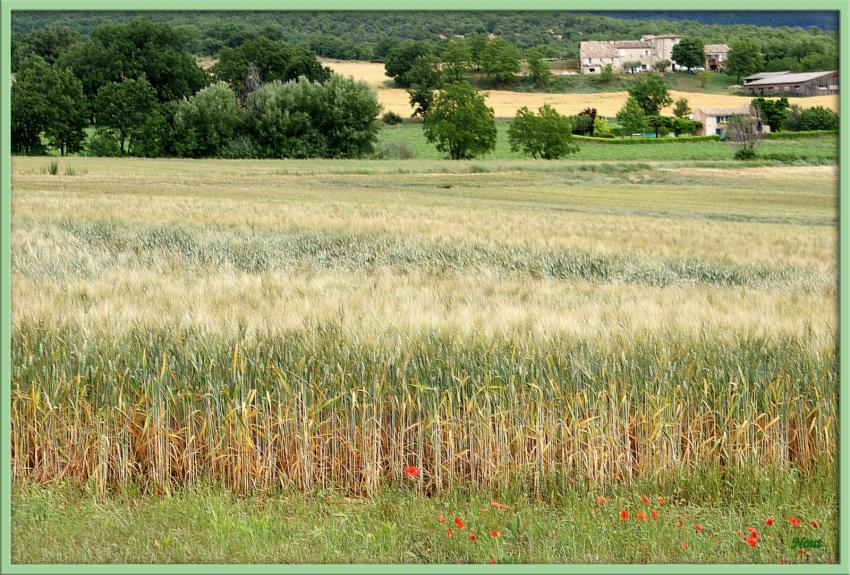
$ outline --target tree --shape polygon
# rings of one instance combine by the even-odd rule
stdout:
[[[374,45],[372,52],[372,59],[376,61],[383,62],[389,52],[398,44],[398,40],[388,37],[383,37]]]
[[[127,140],[133,137],[145,123],[150,115],[156,111],[157,103],[157,94],[146,78],[132,79],[107,84],[100,88],[95,104],[97,125],[117,130],[121,154],[125,152]]]
[[[13,152],[29,154],[39,153],[43,151],[40,135],[49,123],[54,112],[48,96],[51,82],[51,69],[40,56],[30,56],[21,65],[11,86],[11,146]]]
[[[22,35],[13,34],[11,44],[11,65],[13,71],[17,71],[22,63],[29,57],[34,55],[42,58],[46,63],[51,65],[57,61],[61,55],[73,45],[81,40],[80,33],[65,26],[48,26],[41,29],[37,29]]]
[[[439,68],[437,59],[430,55],[423,55],[416,58],[406,77],[408,85],[407,91],[409,95],[411,104],[414,108],[413,116],[420,115],[425,116],[434,97],[434,91],[442,87],[443,81],[443,76]]]
[[[552,73],[548,65],[543,59],[541,52],[537,49],[533,49],[528,51],[527,61],[529,69],[529,76],[533,84],[540,87],[548,85],[552,77]]]
[[[788,111],[782,125],[782,130],[793,131],[800,131],[800,117],[803,111],[802,107],[796,104],[793,104]]]
[[[676,100],[674,104],[674,108],[673,113],[675,117],[682,118],[686,118],[692,112],[689,106],[689,101],[683,97]]]
[[[839,130],[839,119],[837,114],[831,110],[821,106],[817,106],[802,110],[799,115],[799,121],[798,128],[800,131],[821,130]]]
[[[593,133],[598,136],[611,136],[611,132],[609,126],[607,118],[603,116],[596,116],[593,125]]]
[[[476,70],[480,71],[482,67],[482,54],[484,50],[490,43],[489,37],[481,33],[470,38],[468,42],[473,63],[475,64]]]
[[[776,131],[780,130],[789,110],[789,102],[786,96],[778,99],[767,99],[759,97],[751,100],[751,106],[758,110],[765,123],[769,126],[772,131]]]
[[[385,58],[385,67],[386,75],[393,78],[398,86],[406,87],[410,84],[407,76],[409,72],[413,67],[414,63],[419,56],[431,56],[431,46],[425,42],[408,40],[401,43],[390,51]]]
[[[699,79],[700,87],[705,88],[711,80],[711,73],[707,71],[703,70],[697,74],[697,78]]]
[[[88,104],[83,92],[82,84],[70,69],[53,66],[48,93],[48,100],[52,112],[47,123],[44,127],[44,132],[53,147],[58,149],[61,155],[81,150],[85,137],[85,129],[88,124]]]
[[[622,65],[623,70],[633,74],[634,73],[641,68],[641,61],[624,61]]]
[[[261,82],[282,81],[292,80],[302,76],[314,81],[325,81],[332,75],[329,69],[321,65],[309,51],[303,48],[295,48],[282,41],[274,41],[267,38],[258,38],[233,48],[223,48],[219,54],[219,59],[212,69],[217,78],[235,88],[239,86],[251,71],[253,65]]]
[[[617,112],[616,117],[619,124],[627,133],[638,133],[646,131],[647,123],[646,114],[640,104],[634,97],[630,96],[622,108]]]
[[[234,93],[223,81],[203,89],[193,96],[181,102],[175,114],[174,125],[174,137],[175,149],[178,155],[189,157],[215,157],[226,144],[235,136],[241,122],[241,112]]]
[[[481,54],[481,68],[485,75],[494,83],[505,83],[513,80],[515,76],[520,70],[521,51],[514,45],[501,38],[495,38],[488,43]]]
[[[597,115],[597,110],[594,108],[587,108],[572,118],[572,134],[590,136],[594,135],[595,123]]]
[[[758,128],[760,121],[757,110],[751,107],[751,113],[746,115],[742,114],[731,115],[727,121],[727,131],[737,148],[734,159],[749,160],[757,157],[757,146],[759,141],[760,135]]]
[[[526,107],[519,109],[508,130],[508,135],[512,151],[517,151],[521,150],[534,158],[551,159],[561,158],[571,153],[575,153],[578,149],[573,143],[572,136],[572,126],[569,118],[562,115],[549,105],[545,104],[536,115]]]
[[[673,101],[669,94],[668,87],[664,79],[656,75],[648,75],[648,77],[641,79],[636,79],[630,83],[628,90],[630,97],[635,99],[647,116],[655,116],[660,114],[661,109],[665,106],[670,105]]]
[[[446,45],[442,53],[442,60],[444,65],[444,69],[448,77],[456,81],[461,80],[465,72],[471,66],[472,60],[472,54],[470,49],[466,42],[461,38],[452,38]]]
[[[600,74],[600,77],[603,82],[610,82],[614,77],[613,65],[608,62],[603,68]]]
[[[493,109],[486,106],[484,95],[465,82],[458,82],[450,85],[436,96],[429,112],[425,117],[424,132],[428,141],[436,146],[439,151],[446,153],[454,160],[467,159],[492,151],[495,147],[497,132]]]
[[[686,67],[689,72],[693,68],[703,66],[705,62],[704,45],[700,40],[686,37],[673,46],[671,54],[672,58],[678,66]]]
[[[275,81],[264,85],[247,98],[244,113],[245,128],[264,157],[277,158],[360,158],[373,152],[379,129],[378,116],[380,108],[375,92],[367,84],[348,77],[333,75],[324,83],[314,82],[304,77],[286,83]]]
[[[684,134],[692,134],[701,123],[682,117],[675,117],[669,118],[668,126],[671,131],[677,136]]]
[[[655,62],[653,65],[654,70],[658,72],[665,72],[671,65],[671,61],[666,59],[662,59]]]
[[[758,46],[748,39],[742,39],[733,43],[728,54],[724,69],[727,74],[736,76],[736,82],[740,83],[742,77],[753,74],[761,70],[764,65],[764,58],[759,50]]]

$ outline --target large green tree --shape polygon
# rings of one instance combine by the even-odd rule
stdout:
[[[226,47],[221,50],[218,61],[212,69],[217,78],[228,83],[235,88],[240,85],[252,69],[258,73],[261,82],[282,81],[293,80],[301,76],[313,81],[325,81],[330,77],[331,71],[319,63],[311,52],[303,48],[295,48],[282,41],[277,41],[262,37],[252,40],[233,48]]]
[[[568,154],[577,152],[578,147],[573,144],[572,133],[572,125],[569,118],[562,115],[549,105],[545,104],[536,115],[526,107],[519,109],[508,130],[508,135],[512,150],[517,151],[521,150],[534,158],[551,159],[562,158]]]
[[[495,38],[488,43],[481,53],[481,68],[485,75],[494,83],[504,83],[512,81],[520,70],[520,63],[522,55],[520,49],[503,38]]]
[[[235,135],[241,123],[241,112],[234,93],[224,82],[219,82],[203,89],[192,97],[181,102],[176,111],[174,121],[174,143],[176,152],[181,156],[194,157],[215,157]]]
[[[99,89],[95,105],[97,125],[115,130],[119,140],[120,150],[123,154],[127,149],[127,142],[141,131],[142,127],[149,121],[152,114],[158,113],[158,109],[156,92],[144,76],[138,79],[131,79],[107,84]]]
[[[773,132],[780,130],[787,115],[790,106],[787,97],[782,97],[778,99],[767,99],[761,98],[756,98],[751,101],[751,106],[758,110],[760,116]]]
[[[421,56],[431,56],[431,46],[425,42],[412,40],[403,42],[390,50],[385,59],[385,67],[386,75],[394,79],[395,83],[399,86],[406,87],[409,85],[408,74],[413,67],[415,60]]]
[[[426,114],[434,97],[434,91],[442,87],[443,81],[443,75],[439,67],[439,63],[435,57],[430,55],[423,55],[416,58],[411,69],[407,74],[408,90],[411,104],[414,108],[413,116]]]
[[[733,43],[728,54],[724,69],[727,74],[736,76],[736,82],[740,82],[742,77],[753,74],[762,70],[764,66],[764,57],[755,43],[747,39],[742,39]]]
[[[619,124],[627,133],[639,133],[644,132],[648,125],[647,120],[647,115],[641,105],[634,97],[630,96],[622,108],[617,112],[616,117]]]
[[[677,44],[673,46],[671,56],[678,66],[685,67],[689,71],[693,68],[703,66],[705,62],[704,45],[702,41],[694,38],[684,37]]]
[[[551,80],[552,73],[548,65],[543,59],[542,53],[539,48],[528,50],[527,59],[529,78],[535,86],[542,87],[548,85]]]
[[[435,97],[424,123],[424,132],[428,141],[436,146],[439,151],[449,154],[450,158],[456,160],[467,159],[493,151],[496,142],[497,130],[493,110],[486,105],[484,96],[466,82],[458,82],[450,85]]]
[[[662,77],[652,74],[644,74],[645,77],[637,79],[631,82],[628,88],[628,93],[640,106],[647,116],[655,116],[659,115],[662,108],[673,103],[673,101],[669,93],[668,86]]]
[[[44,28],[34,30],[26,34],[20,35],[16,34],[12,36],[11,47],[11,63],[13,71],[17,71],[23,61],[33,55],[40,56],[46,63],[51,64],[55,63],[63,53],[67,51],[71,46],[81,40],[81,36],[77,31],[65,26],[48,26]]]
[[[48,98],[52,111],[50,118],[44,130],[45,135],[53,147],[59,150],[61,155],[76,152],[80,150],[85,139],[85,129],[88,125],[88,103],[83,92],[82,83],[73,73],[70,69],[54,66],[51,76]]]
[[[472,64],[472,54],[468,44],[463,38],[455,38],[448,41],[442,52],[441,57],[447,78],[456,81],[461,80],[464,74]]]

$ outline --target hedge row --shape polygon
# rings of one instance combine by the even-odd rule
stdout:
[[[814,130],[812,131],[800,131],[794,132],[786,131],[772,132],[765,134],[765,139],[791,139],[814,138],[819,137],[834,136],[838,134],[838,130]]]
[[[706,136],[659,137],[661,138],[638,137],[626,138],[605,138],[585,136],[573,136],[574,140],[582,142],[627,145],[660,144],[690,143],[693,142],[716,141],[720,140],[719,135],[708,135]]]

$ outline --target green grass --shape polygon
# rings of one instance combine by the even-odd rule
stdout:
[[[837,561],[838,517],[831,484],[797,482],[793,476],[769,480],[756,472],[740,491],[729,490],[709,474],[672,487],[653,483],[598,491],[580,483],[554,485],[545,501],[527,498],[520,489],[505,488],[499,492],[452,491],[424,499],[405,487],[383,491],[374,499],[347,498],[330,492],[309,496],[284,491],[243,498],[220,489],[200,487],[158,497],[131,489],[103,499],[63,484],[41,487],[16,483],[12,501],[12,560],[16,563],[489,563],[692,563],[827,563]],[[759,532],[758,546],[752,549],[736,534],[754,526]],[[793,542],[797,538],[820,542],[821,547],[801,555]],[[659,512],[657,520],[638,521],[635,514],[653,509]],[[787,516],[803,518],[800,528],[790,526]],[[619,511],[629,510],[630,521],[620,521]],[[508,507],[507,511],[491,507],[493,499]],[[460,530],[452,522],[457,515],[466,525]],[[649,506],[640,501],[643,494],[652,498]],[[763,525],[767,517],[775,518],[773,527]],[[596,496],[606,496],[608,503],[596,503]],[[469,541],[469,532],[476,532],[476,541]],[[663,495],[663,506],[655,500]],[[495,539],[489,531],[500,531]]]
[[[567,159],[579,161],[677,161],[690,162],[733,161],[735,150],[734,143],[725,142],[705,141],[642,146],[613,145],[609,143],[583,141],[578,143],[579,151]],[[809,163],[816,164],[836,162],[838,153],[838,137],[825,137],[790,141],[773,139],[762,141],[759,151],[761,161],[781,163]],[[378,148],[394,143],[404,143],[413,151],[414,159],[439,159],[445,156],[426,140],[420,123],[404,123],[399,125],[382,127],[379,137]],[[512,159],[529,158],[524,153],[511,151],[507,135],[508,122],[501,120],[498,124],[498,136],[495,150],[480,159]]]

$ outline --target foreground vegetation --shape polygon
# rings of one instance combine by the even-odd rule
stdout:
[[[381,492],[374,500],[348,498],[330,492],[308,497],[298,493],[277,492],[249,498],[238,497],[220,489],[199,487],[161,496],[144,494],[134,489],[105,498],[88,495],[65,484],[44,487],[17,484],[13,491],[12,514],[13,528],[12,551],[15,563],[375,563],[741,563],[818,563],[835,562],[839,540],[834,482],[799,482],[792,476],[771,480],[756,472],[745,482],[729,486],[718,480],[677,481],[666,486],[652,485],[598,489],[579,482],[559,484],[542,500],[529,499],[522,490],[506,486],[493,493],[454,491],[427,499],[414,495],[409,486]],[[755,547],[746,542],[752,539],[747,527],[757,530]],[[628,521],[620,519],[622,510],[630,511]],[[463,529],[456,527],[454,516],[464,523]],[[795,528],[788,518],[801,519]],[[649,505],[640,499],[650,495]]]

